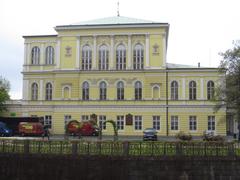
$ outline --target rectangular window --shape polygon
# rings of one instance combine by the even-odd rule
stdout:
[[[88,121],[89,120],[89,116],[87,115],[82,115],[81,117],[81,121]]]
[[[46,115],[44,119],[44,125],[47,125],[49,127],[47,128],[52,128],[52,116],[50,115]]]
[[[196,116],[189,116],[189,130],[192,131],[196,131],[197,129],[197,121]]]
[[[135,130],[142,130],[142,116],[134,116],[134,121],[135,119],[134,126]]]
[[[118,130],[124,130],[124,116],[117,116],[117,126]]]
[[[208,130],[213,131],[215,130],[215,116],[208,116]]]
[[[66,125],[71,119],[71,115],[64,115],[64,123],[65,127]]]
[[[103,130],[107,129],[106,128],[106,116],[104,115],[99,115],[99,127]]]
[[[171,116],[171,130],[178,130],[178,116]]]
[[[153,128],[157,130],[160,130],[160,116],[153,116]]]

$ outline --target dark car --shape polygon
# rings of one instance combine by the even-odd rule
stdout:
[[[5,123],[1,122],[0,123],[0,136],[12,136],[12,130],[7,127]]]
[[[157,131],[153,128],[147,128],[142,132],[144,133],[143,138],[144,142],[146,140],[154,141],[157,141]]]

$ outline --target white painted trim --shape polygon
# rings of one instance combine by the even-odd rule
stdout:
[[[200,99],[203,100],[204,100],[204,79],[202,78],[200,78]]]
[[[186,82],[185,78],[182,78],[182,97],[179,97],[179,99],[186,99],[186,88],[185,90],[186,86]],[[181,87],[180,85],[179,87]],[[179,93],[179,95],[180,95],[180,94]]]
[[[45,90],[43,86],[43,80],[40,80],[40,83],[39,92],[40,90],[39,94],[40,92],[39,96],[39,100],[44,100],[43,97],[43,92],[45,92]]]
[[[96,66],[97,62],[97,37],[95,34],[93,37],[93,50],[92,65],[92,69],[94,70],[98,68]]]
[[[109,69],[114,69],[114,49],[115,51],[114,46],[114,36],[110,36],[110,56]]]
[[[26,40],[25,43],[29,44],[36,43],[57,43],[57,40]],[[40,36],[39,38],[41,38]],[[43,38],[45,38],[44,36]],[[31,37],[30,36],[30,38],[31,38]]]
[[[162,54],[163,60],[163,62],[162,67],[166,67],[166,58],[167,54],[166,49],[167,40],[166,39],[166,35],[164,34],[162,35],[163,41],[162,39],[163,45],[162,49],[163,47],[162,51],[163,49],[163,56]]]
[[[76,69],[79,69],[80,67],[80,37],[77,37],[76,48]]]
[[[68,30],[72,29],[70,30],[81,29],[104,29],[113,28],[111,29],[118,28],[133,28],[150,27],[152,28],[156,27],[154,28],[165,27],[169,27],[169,25],[167,24],[152,24],[149,23],[145,24],[129,24],[124,25],[120,24],[116,25],[95,25],[91,26],[87,25],[79,25],[81,26],[76,25],[72,26],[56,26],[55,29],[56,31],[61,30]]]
[[[57,41],[57,46],[56,51],[57,57],[56,59],[57,69],[61,68],[60,67],[60,65],[61,61],[60,63],[61,59],[61,51],[60,53],[61,47],[61,43],[59,38]]]
[[[145,35],[146,33],[131,33],[133,32],[129,33],[128,32],[124,33],[105,33],[107,34],[103,33],[94,33],[94,35],[99,36],[121,36],[136,35]],[[58,37],[74,37],[79,36],[86,37],[93,36],[93,34],[78,34],[74,35],[70,34],[65,34],[63,35],[58,35]],[[167,34],[163,32],[161,33],[154,33],[146,32],[148,33],[146,34],[155,35],[160,35]]]
[[[101,82],[105,82],[107,86],[108,89],[109,85],[109,84],[107,80],[103,79],[99,80],[97,83],[97,87],[99,87]],[[107,98],[107,100],[108,100],[108,99]]]
[[[44,59],[45,61],[45,55],[44,57],[45,53],[45,45],[42,43],[40,47],[40,59],[39,66],[40,64],[40,70],[43,70],[43,66],[41,66],[41,65],[45,64]]]
[[[128,59],[127,63],[128,61],[127,68],[127,69],[131,69],[132,67],[132,48],[130,47],[132,47],[131,43],[132,45],[131,39],[131,35],[128,35]]]
[[[149,50],[150,46],[149,39],[149,34],[146,34],[145,37],[146,51],[145,49],[146,55],[146,68],[149,68],[150,63],[149,58],[149,56],[150,52],[149,54],[150,48]]]

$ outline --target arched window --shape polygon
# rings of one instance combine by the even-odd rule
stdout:
[[[117,100],[123,100],[124,98],[124,83],[122,82],[118,82],[117,85]]]
[[[106,100],[107,92],[107,86],[105,82],[101,82],[99,88],[100,92],[99,90],[100,96],[100,100]]]
[[[171,99],[174,100],[178,100],[178,82],[177,81],[173,81],[172,83],[171,81]]]
[[[51,83],[47,83],[46,85],[46,89],[45,98],[47,100],[52,100],[52,84]]]
[[[63,92],[64,99],[69,99],[70,97],[70,88],[68,87],[64,87]]]
[[[36,65],[40,64],[40,48],[36,46],[32,48],[31,55],[31,64]]]
[[[209,100],[213,99],[214,95],[214,82],[212,81],[208,81],[207,86],[207,99]]]
[[[31,100],[38,100],[38,87],[37,83],[33,83],[31,87]]]
[[[196,86],[196,82],[195,81],[191,81],[189,84],[189,100],[196,100],[197,92]]]
[[[143,48],[144,49],[142,45],[141,44],[137,44],[134,49],[133,56],[133,67],[135,70],[142,69],[143,69],[144,63],[143,65],[144,59],[143,61],[144,57],[144,52]]]
[[[122,70],[126,69],[126,49],[124,45],[120,45],[117,47],[116,54],[116,69],[118,70]]]
[[[99,49],[99,62],[98,67],[99,65],[99,70],[108,70],[109,64],[109,53],[108,49],[106,45],[102,45]]]
[[[141,100],[142,98],[142,86],[141,82],[137,81],[135,84],[135,100]]]
[[[46,49],[45,54],[46,58],[45,56],[45,64],[49,65],[50,64],[54,64],[54,48],[52,46],[48,46]]]
[[[154,98],[152,99],[159,99],[159,87],[158,86],[154,86],[152,90],[153,92],[151,93],[153,93],[152,97]]]
[[[82,70],[91,70],[92,64],[92,51],[90,47],[91,46],[85,45],[82,50]]]
[[[89,100],[89,83],[88,82],[84,82],[82,86],[82,99],[85,100]]]

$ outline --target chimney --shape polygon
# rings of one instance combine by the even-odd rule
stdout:
[[[198,68],[200,68],[200,62],[198,62]]]

